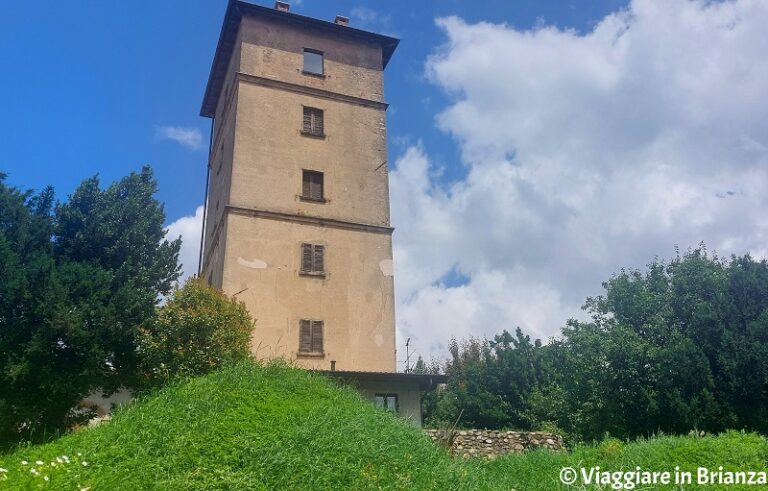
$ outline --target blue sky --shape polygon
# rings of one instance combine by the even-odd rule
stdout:
[[[0,168],[9,174],[9,183],[25,188],[40,188],[51,183],[62,199],[84,178],[99,173],[106,184],[148,163],[155,169],[169,222],[191,213],[203,201],[208,121],[198,115],[226,4],[225,0],[180,0],[116,2],[89,1],[67,2],[43,0],[32,2],[0,2],[0,85],[7,117],[0,122],[5,143]],[[572,8],[560,1],[490,2],[480,3],[464,1],[392,2],[322,1],[305,0],[292,5],[292,12],[330,20],[337,14],[351,15],[354,26],[385,32],[403,39],[386,73],[387,98],[393,109],[389,116],[390,150],[393,156],[408,142],[421,141],[437,149],[436,158],[446,163],[446,179],[462,171],[449,137],[435,128],[434,117],[445,101],[441,90],[424,79],[424,62],[432,50],[446,39],[434,22],[438,16],[457,15],[471,21],[489,20],[526,28],[543,21],[583,30],[621,3],[611,0],[591,2],[586,7]],[[203,134],[203,147],[193,150],[156,137],[157,126],[196,128]]]
[[[732,0],[458,1],[320,2],[304,0],[292,4],[292,12],[330,20],[337,14],[349,14],[353,26],[397,36],[403,40],[386,71],[390,173],[398,334],[420,354],[443,354],[450,337],[488,336],[518,326],[535,337],[553,337],[569,317],[581,317],[584,298],[601,293],[601,282],[623,267],[641,268],[655,257],[666,258],[704,242],[711,252],[768,257],[768,32],[768,1]],[[226,3],[222,0],[180,0],[117,2],[1,2],[0,8],[0,85],[6,116],[0,123],[4,143],[0,166],[14,186],[37,189],[52,183],[62,199],[84,178],[99,173],[106,184],[148,163],[156,170],[171,235],[187,238],[181,255],[187,272],[195,271],[205,172],[208,124],[198,113]]]

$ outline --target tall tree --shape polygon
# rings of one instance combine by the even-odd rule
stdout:
[[[67,202],[59,204],[55,211],[55,254],[60,258],[101,268],[111,275],[110,298],[116,312],[115,322],[102,334],[110,341],[112,350],[109,356],[109,363],[115,375],[105,388],[112,389],[118,384],[132,381],[138,361],[134,347],[139,327],[152,316],[160,295],[168,295],[180,274],[178,255],[181,243],[180,238],[170,242],[165,239],[163,204],[156,200],[157,184],[150,168],[145,166],[140,173],[133,173],[101,190],[98,176],[83,181]]]
[[[179,270],[176,262],[180,241],[164,241],[162,206],[152,197],[157,188],[150,170],[146,168],[139,174],[132,174],[101,192],[96,178],[84,181],[68,202],[54,207],[53,191],[49,188],[37,195],[8,186],[0,174],[0,439],[40,433],[44,429],[55,430],[69,423],[72,407],[95,388],[109,389],[130,380],[136,369],[135,342],[140,325],[152,318],[159,295],[169,292]]]

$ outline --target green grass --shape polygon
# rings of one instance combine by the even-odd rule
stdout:
[[[395,489],[440,490],[536,490],[579,489],[558,484],[560,468],[598,465],[605,470],[633,469],[637,464],[645,469],[665,470],[675,465],[694,470],[698,465],[746,470],[764,469],[768,458],[768,442],[760,436],[733,432],[713,437],[666,437],[628,444],[612,441],[596,447],[580,447],[570,453],[556,454],[543,451],[485,461],[454,460],[428,440],[421,431],[362,400],[352,389],[340,387],[319,375],[280,365],[260,366],[244,363],[163,391],[118,412],[112,422],[70,434],[48,444],[21,448],[0,458],[0,468],[8,469],[0,489],[129,490],[212,490],[216,489],[361,490]],[[735,486],[724,487],[708,486],[706,490],[741,489]],[[66,455],[71,463],[50,465]],[[38,469],[40,476],[32,475],[30,468]]]
[[[674,471],[674,466],[679,466],[681,470],[693,472],[693,485],[687,485],[683,489],[730,490],[763,489],[759,486],[719,485],[696,486],[696,468],[705,467],[715,470],[721,465],[727,470],[740,471],[765,471],[768,467],[768,441],[760,435],[733,431],[715,436],[695,437],[663,436],[624,444],[617,440],[608,440],[597,446],[581,446],[567,453],[556,453],[540,451],[497,459],[493,461],[480,461],[468,463],[476,478],[475,485],[477,489],[513,489],[529,491],[599,489],[593,486],[582,487],[562,485],[559,479],[560,469],[567,467],[587,469],[598,466],[605,471],[633,471],[639,466],[644,471]],[[666,486],[637,486],[635,490],[678,490],[682,487],[670,485]],[[610,490],[611,486],[605,486],[601,489]]]

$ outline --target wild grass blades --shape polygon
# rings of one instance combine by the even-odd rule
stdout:
[[[561,467],[599,466],[607,470],[631,469],[637,466],[654,470],[676,465],[686,468],[724,466],[729,469],[764,469],[768,458],[768,442],[759,435],[735,432],[714,436],[667,436],[631,442],[608,441],[598,446],[576,446],[570,453],[533,452],[487,460],[452,459],[446,450],[434,444],[419,429],[361,399],[358,393],[316,374],[279,363],[261,365],[245,361],[212,374],[166,388],[120,410],[109,423],[78,431],[44,445],[26,446],[0,456],[0,489],[145,490],[489,490],[547,491],[573,489],[559,483]],[[713,486],[707,490],[739,490],[739,486]],[[56,459],[66,457],[70,460],[65,466]]]
[[[83,480],[81,475],[84,467],[88,467],[89,463],[83,456],[82,452],[77,452],[71,457],[66,454],[57,455],[50,459],[43,460],[39,458],[32,460],[21,459],[16,462],[12,460],[7,460],[4,467],[0,468],[0,481],[3,481],[3,487],[27,489],[64,489],[89,490],[88,486],[77,485],[73,487],[65,483],[74,480]]]

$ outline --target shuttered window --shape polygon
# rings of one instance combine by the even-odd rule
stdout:
[[[316,244],[303,243],[301,247],[301,273],[310,273],[319,274],[325,272],[324,263],[324,246]]]
[[[324,136],[324,114],[323,110],[305,106],[303,109],[303,116],[302,133],[314,136]]]
[[[302,179],[302,198],[319,201],[324,201],[324,176],[322,172],[303,170]]]
[[[323,321],[315,320],[300,320],[299,353],[323,353]]]

